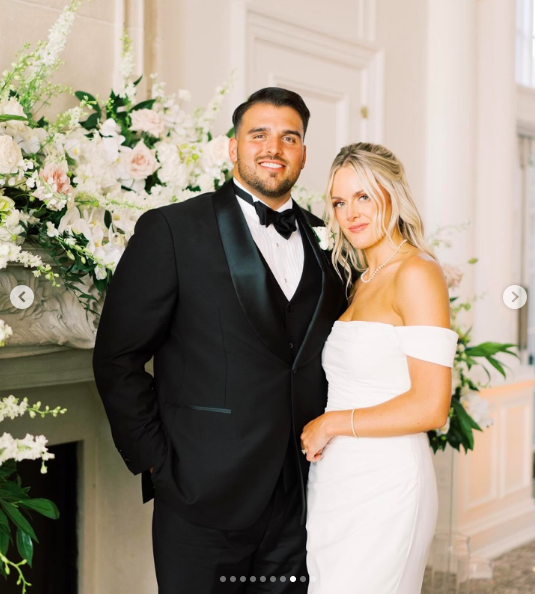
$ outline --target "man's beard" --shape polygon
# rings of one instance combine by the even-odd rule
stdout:
[[[289,176],[283,179],[276,185],[269,184],[258,176],[254,169],[247,166],[240,160],[238,155],[237,164],[238,171],[242,180],[261,195],[270,198],[280,198],[289,192],[295,184],[298,179],[301,171],[299,169],[296,174],[292,174],[291,169]],[[274,179],[274,175],[271,179]]]

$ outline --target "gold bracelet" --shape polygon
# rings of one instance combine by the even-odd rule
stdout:
[[[353,418],[355,409],[353,409],[351,415],[351,426],[354,437],[357,438],[358,436],[355,431]]]

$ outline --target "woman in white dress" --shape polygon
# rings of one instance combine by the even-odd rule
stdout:
[[[327,195],[327,227],[334,235],[333,263],[347,280],[350,293],[349,307],[335,324],[323,350],[323,364],[329,384],[328,401],[325,413],[305,426],[301,437],[303,452],[311,463],[308,486],[307,563],[310,576],[309,594],[419,594],[428,554],[435,528],[437,515],[437,490],[431,452],[426,432],[445,425],[450,407],[451,372],[458,336],[451,328],[448,290],[441,266],[424,239],[422,222],[409,190],[402,164],[385,147],[360,142],[342,149],[332,165]],[[362,273],[352,286],[352,279]]]

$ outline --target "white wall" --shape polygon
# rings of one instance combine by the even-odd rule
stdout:
[[[95,0],[83,6],[80,10],[63,56],[65,64],[56,74],[54,81],[71,87],[75,90],[91,91],[107,97],[112,84],[114,58],[117,40],[121,35],[121,27],[116,25],[116,3],[103,0]],[[17,0],[0,0],[0,20],[1,24],[0,47],[0,71],[10,67],[16,53],[25,42],[30,42],[33,48],[38,40],[46,40],[48,30],[58,17],[67,0],[36,0],[32,2]],[[55,108],[63,108],[74,103],[68,98],[55,103]]]
[[[390,0],[378,0],[376,21],[377,25],[377,44],[385,50],[385,111],[384,144],[394,152],[405,166],[410,186],[418,206],[422,211],[425,200],[424,187],[426,132],[426,84],[427,0],[408,0],[401,2]]]

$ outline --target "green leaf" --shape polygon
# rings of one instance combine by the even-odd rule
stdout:
[[[481,427],[480,427],[466,410],[463,405],[458,399],[452,400],[452,404],[460,420],[461,417],[466,420],[466,421],[472,428],[477,430],[482,431]]]
[[[0,509],[0,529],[5,528],[7,528],[8,533],[10,530],[9,522],[7,517],[4,512]]]
[[[25,532],[30,536],[37,542],[39,542],[37,538],[33,529],[26,518],[22,514],[14,505],[8,502],[2,502],[2,506],[6,513],[16,526]]]
[[[18,483],[7,481],[0,483],[0,500],[17,501],[27,499],[27,497],[24,491]]]
[[[20,529],[17,529],[16,539],[17,547],[18,551],[22,558],[27,560],[29,566],[32,567],[33,551],[33,543],[31,537]]]
[[[492,342],[488,341],[475,346],[467,347],[466,350],[467,354],[473,357],[485,357],[496,354],[500,352],[512,355],[518,357],[516,353],[511,352],[507,349],[514,348],[518,349],[518,345],[511,343],[502,343]]]
[[[474,444],[474,440],[471,421],[470,423],[470,417],[459,400],[455,400],[451,403],[453,403],[457,416],[462,434],[463,440],[463,444],[465,448],[473,449]]]
[[[7,114],[0,114],[0,122],[4,122],[13,120],[22,121],[29,121],[28,117],[15,115]]]
[[[21,506],[32,509],[45,516],[54,519],[58,519],[60,515],[59,511],[56,505],[51,501],[47,499],[41,498],[37,498],[19,502]]]
[[[143,77],[143,75],[142,75],[135,81],[133,82],[134,86],[137,86],[139,84]]]
[[[130,111],[133,111],[141,109],[152,109],[153,106],[155,102],[155,99],[149,99],[151,100],[146,100],[139,103],[134,106]]]
[[[230,128],[226,135],[229,138],[233,138],[235,135],[235,128],[233,127],[231,128]]]
[[[478,262],[478,258],[472,258],[468,260],[469,265],[470,264],[474,264]]]
[[[9,545],[11,541],[11,539],[9,535],[2,532],[0,532],[0,553],[1,551],[4,556],[7,556]]]
[[[16,464],[13,460],[9,460],[0,465],[0,480],[5,479],[6,479],[16,471]]]
[[[98,113],[93,113],[84,121],[80,123],[82,127],[88,130],[95,129],[99,121],[99,117]]]
[[[500,372],[503,377],[506,378],[506,373],[503,367],[498,360],[494,358],[489,356],[487,359],[492,366]]]

